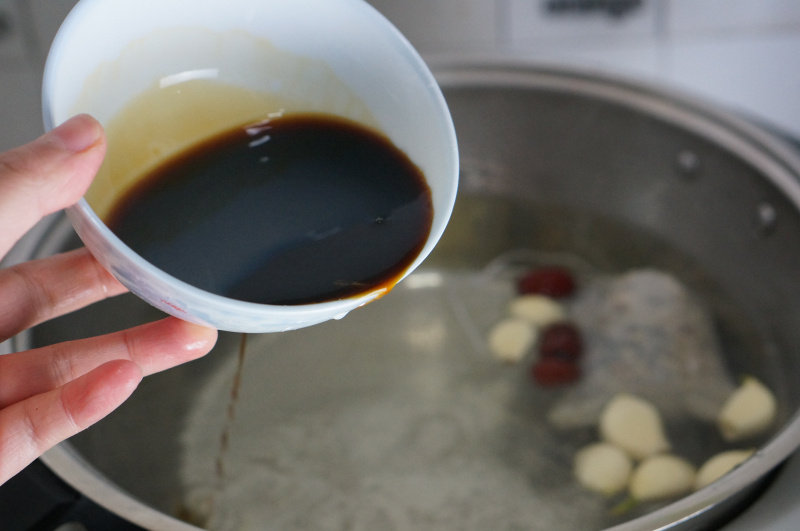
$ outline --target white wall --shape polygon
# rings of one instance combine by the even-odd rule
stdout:
[[[424,55],[435,56],[456,50],[464,53],[511,57],[525,60],[596,68],[671,86],[757,116],[800,136],[800,0],[644,0],[620,16],[609,15],[608,10],[570,11],[547,11],[547,5],[576,5],[580,0],[413,0],[369,0],[402,30]]]

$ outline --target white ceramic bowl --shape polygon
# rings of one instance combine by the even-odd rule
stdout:
[[[406,276],[430,253],[446,226],[455,199],[458,177],[458,160],[455,134],[447,105],[430,71],[408,41],[372,7],[360,0],[81,0],[67,17],[54,40],[44,70],[43,111],[46,130],[52,128],[77,113],[90,113],[105,125],[138,95],[157,85],[166,86],[190,79],[208,78],[253,91],[267,91],[297,111],[321,111],[350,118],[381,130],[423,170],[432,192],[434,212],[432,231],[420,254],[406,272]],[[225,330],[244,332],[267,332],[294,329],[340,317],[380,295],[376,292],[335,301],[293,306],[264,305],[233,300],[195,288],[159,270],[128,248],[105,225],[85,197],[67,212],[77,232],[99,261],[134,293],[161,310],[187,320]],[[100,203],[121,192],[128,183],[113,175],[99,176],[86,196]],[[115,139],[109,135],[109,151]]]

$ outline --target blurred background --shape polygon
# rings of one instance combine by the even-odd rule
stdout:
[[[459,57],[502,58],[555,65],[575,65],[674,88],[719,103],[766,122],[800,137],[800,2],[792,0],[371,0],[372,4],[394,22],[424,56],[433,63]],[[42,131],[40,105],[41,70],[52,38],[75,0],[0,0],[0,150],[31,140]]]

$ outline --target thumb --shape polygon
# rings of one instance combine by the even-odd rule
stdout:
[[[78,115],[25,146],[0,154],[0,246],[1,258],[16,241],[42,217],[77,202],[87,189],[99,167],[105,153],[105,138],[101,125],[88,115]]]

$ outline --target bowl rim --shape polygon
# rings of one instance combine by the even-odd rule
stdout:
[[[325,320],[342,318],[350,311],[375,300],[388,291],[384,286],[339,298],[313,303],[287,305],[258,303],[231,298],[196,287],[168,273],[149,262],[127,245],[111,231],[85,199],[81,199],[66,211],[80,236],[102,264],[131,291],[162,311],[188,321],[228,331],[257,333],[283,331],[319,323]],[[433,197],[436,207],[430,232],[418,254],[392,282],[398,283],[421,264],[432,251],[444,232],[457,196],[459,163],[457,137],[449,110],[440,88],[427,64],[404,35],[374,7],[360,0],[338,0],[352,10],[364,13],[370,24],[380,29],[397,48],[393,51],[409,63],[418,77],[415,85],[436,111],[435,122],[446,150],[441,153],[448,173],[445,183]],[[42,112],[45,131],[57,126],[52,107],[55,81],[60,56],[64,54],[63,40],[79,26],[82,20],[100,0],[82,0],[73,7],[53,40],[44,69],[42,84]],[[102,249],[115,251],[109,255],[94,252]],[[147,281],[138,286],[136,280],[142,276]]]

